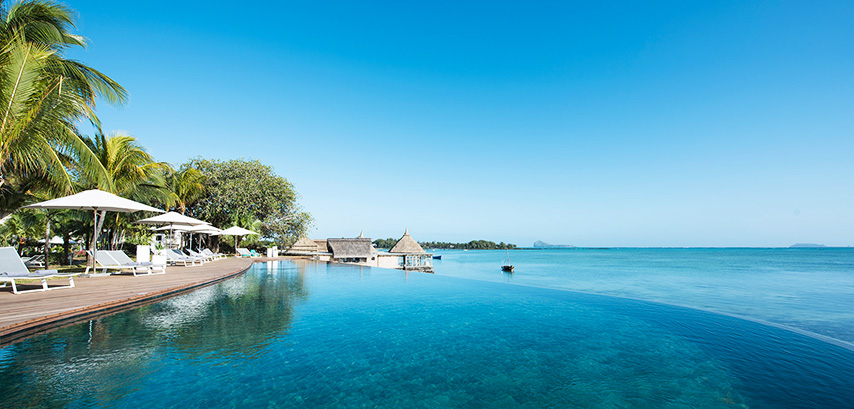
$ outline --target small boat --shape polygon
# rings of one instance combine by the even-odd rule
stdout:
[[[501,270],[504,272],[514,273],[514,267],[511,262],[510,259],[509,252],[509,248],[507,251],[507,258],[503,264],[502,263]]]
[[[433,255],[432,258],[437,260],[441,260],[442,256],[443,255]]]

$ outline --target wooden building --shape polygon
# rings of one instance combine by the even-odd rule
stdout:
[[[373,248],[372,243],[370,238],[358,237],[360,238],[331,238],[326,240],[329,250],[332,254],[330,260],[334,262],[353,263],[367,265],[376,265],[376,257],[377,251]]]
[[[386,253],[378,253],[377,262],[377,267],[386,268],[392,268],[406,270],[413,270],[433,273],[432,260],[432,254],[427,253],[409,234],[407,229],[404,234],[392,248]]]

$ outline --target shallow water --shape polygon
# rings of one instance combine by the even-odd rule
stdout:
[[[157,407],[170,408],[233,407],[304,408],[323,407],[504,408],[508,407],[637,408],[851,408],[850,396],[854,396],[854,352],[779,328],[696,310],[598,295],[469,280],[434,275],[336,265],[284,262],[257,265],[243,276],[172,299],[46,333],[0,349],[0,381],[4,386],[0,407]]]
[[[507,252],[503,251],[436,251],[444,257],[434,262],[436,274],[607,294],[685,306],[738,315],[812,332],[854,344],[854,248],[794,249],[577,249],[519,250],[511,251],[510,256],[516,269],[513,275],[502,273],[498,269]]]

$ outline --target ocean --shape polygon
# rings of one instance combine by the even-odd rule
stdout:
[[[441,275],[609,295],[682,306],[738,316],[798,330],[841,341],[849,347],[854,346],[854,248],[631,248],[579,249],[523,249],[510,251],[510,258],[515,267],[514,274],[501,273],[500,266],[508,253],[503,250],[486,251],[438,250],[432,252],[442,255],[442,260],[434,260],[435,273]]]

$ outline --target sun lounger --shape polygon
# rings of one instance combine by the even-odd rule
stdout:
[[[174,249],[169,249],[164,252],[167,258],[167,262],[174,265],[181,264],[185,266],[194,266],[203,264],[202,260],[187,256]]]
[[[147,273],[146,275],[159,274],[165,274],[165,264],[155,264],[152,262],[134,262],[127,254],[120,250],[108,251],[102,251],[111,257],[119,264],[127,266],[134,266],[142,269],[146,269]],[[136,272],[133,273],[136,277]]]
[[[191,257],[199,258],[203,260],[203,262],[207,262],[214,261],[214,257],[201,254],[201,253],[196,252],[191,249],[187,248],[189,249],[185,249],[188,255]]]
[[[260,255],[253,250],[249,250],[245,248],[237,248],[237,253],[242,257],[259,257]]]
[[[18,294],[26,292],[41,291],[74,287],[73,276],[77,275],[80,273],[66,274],[60,274],[55,270],[41,270],[31,273],[18,255],[16,250],[11,247],[0,247],[0,281],[4,281],[2,287],[6,287],[7,283],[11,283],[12,290],[13,294]],[[17,280],[41,280],[41,288],[37,289],[19,291],[17,287]],[[49,287],[46,279],[56,277],[69,278],[69,285],[65,286],[57,286]]]
[[[93,272],[97,273],[97,271],[100,267],[103,273],[115,274],[119,274],[123,272],[131,272],[136,277],[138,272],[143,272],[147,275],[151,274],[152,267],[130,264],[122,264],[110,255],[110,251],[104,250],[100,250],[96,252],[96,260],[97,266],[95,267]],[[91,267],[87,265],[86,271],[87,275]],[[92,252],[86,252],[91,256]]]
[[[44,267],[45,265],[44,261],[45,257],[42,253],[34,256],[22,258],[24,264],[28,267]]]
[[[208,249],[202,249],[198,252],[200,253],[207,256],[212,257],[215,259],[224,259],[228,257],[224,254],[220,253],[214,253]]]

